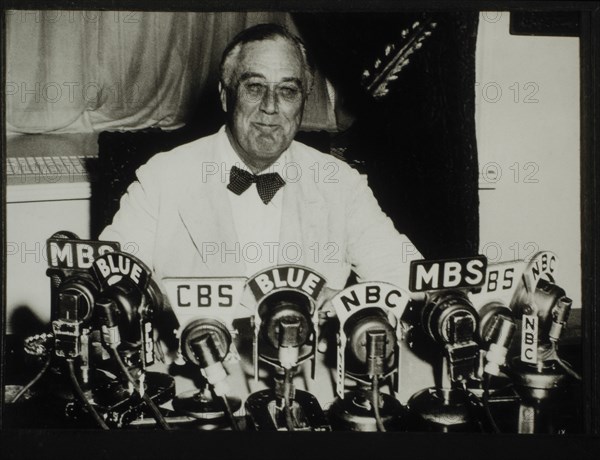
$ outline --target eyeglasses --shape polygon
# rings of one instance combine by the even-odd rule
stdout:
[[[256,103],[263,100],[269,89],[274,92],[278,99],[290,103],[298,102],[301,98],[303,93],[301,88],[296,83],[290,82],[277,83],[273,82],[267,82],[245,81],[240,84],[242,98],[243,96],[247,102]]]

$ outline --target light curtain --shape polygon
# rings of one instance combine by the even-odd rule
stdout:
[[[6,115],[8,133],[61,133],[112,130],[135,130],[151,127],[173,129],[183,126],[204,91],[216,90],[220,57],[225,46],[238,32],[252,25],[265,22],[279,22],[298,34],[290,14],[282,12],[203,13],[100,11],[7,11]],[[304,130],[335,130],[331,91],[323,77],[318,73],[313,93],[309,97],[303,122]]]

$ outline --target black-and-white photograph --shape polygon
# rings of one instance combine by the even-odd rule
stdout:
[[[581,261],[590,236],[581,221],[584,206],[582,104],[586,91],[582,60],[582,12],[567,10],[462,10],[441,11],[140,11],[17,9],[5,11],[5,346],[3,352],[3,429],[160,431],[369,432],[574,435],[590,433],[585,346],[589,274]]]

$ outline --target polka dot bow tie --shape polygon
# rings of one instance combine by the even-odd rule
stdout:
[[[235,166],[232,166],[230,174],[230,181],[227,188],[239,196],[248,189],[253,183],[257,184],[258,193],[264,204],[268,204],[272,199],[280,188],[285,185],[284,179],[277,173],[271,173],[256,175]]]

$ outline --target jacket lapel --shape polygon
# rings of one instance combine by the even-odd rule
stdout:
[[[179,216],[196,249],[198,262],[195,264],[204,276],[245,276],[245,263],[239,255],[239,242],[235,229],[230,202],[227,195],[228,191],[221,175],[219,158],[213,143],[210,154],[205,156],[204,161],[217,165],[218,172],[213,175],[207,175],[204,182],[200,179],[190,187],[189,192],[179,206]]]
[[[325,200],[312,179],[310,166],[300,152],[292,148],[291,153],[291,161],[300,166],[300,179],[296,182],[288,182],[284,188],[282,216],[280,231],[280,241],[279,264],[288,264],[293,263],[312,267],[323,275],[324,269],[322,256],[323,250],[323,245],[328,239],[328,213]],[[296,254],[300,255],[296,262]]]

